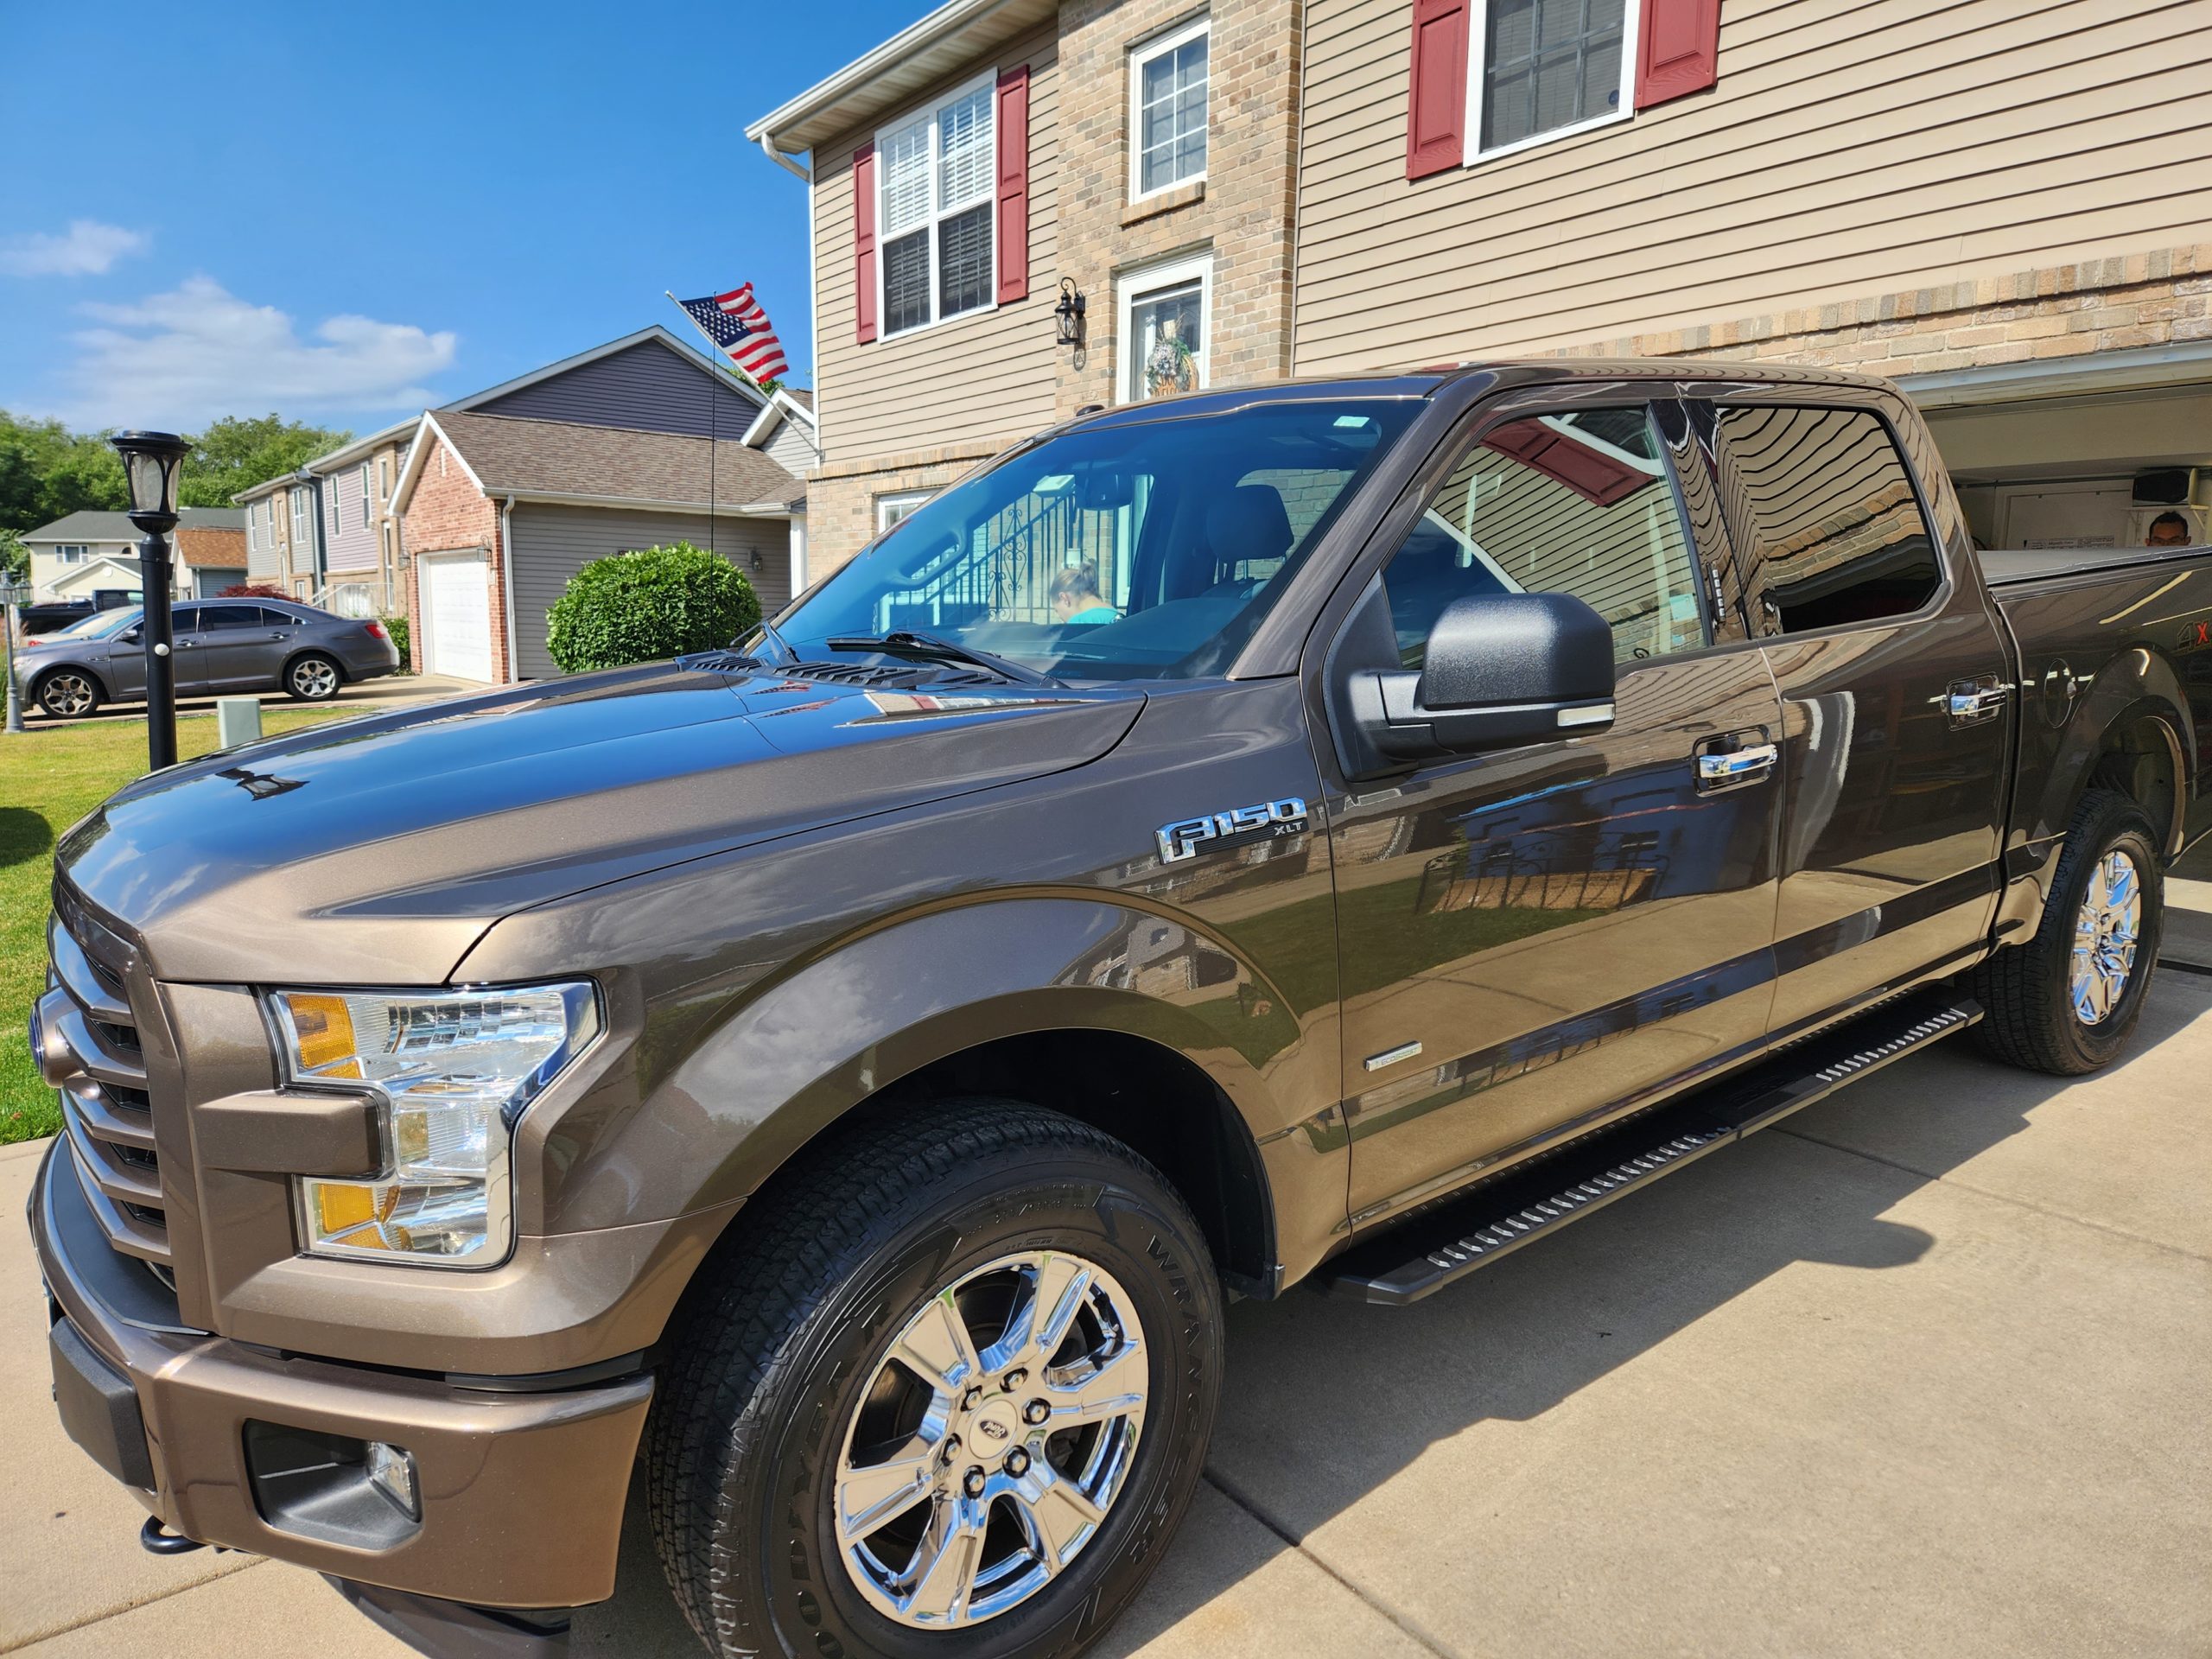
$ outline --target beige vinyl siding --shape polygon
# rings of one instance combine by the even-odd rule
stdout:
[[[816,155],[817,371],[823,460],[836,466],[911,450],[996,445],[1049,424],[1052,418],[1057,347],[1052,310],[1057,301],[1054,234],[1057,77],[1053,43],[1048,35],[1007,52],[995,65],[1000,72],[1025,61],[1029,64],[1028,297],[897,337],[856,344],[852,161],[855,149],[912,109],[821,146]],[[977,73],[972,68],[943,83],[947,91]]]
[[[521,503],[513,509],[511,522],[513,541],[513,601],[519,672],[525,678],[548,677],[561,672],[546,650],[547,613],[583,565],[618,552],[686,541],[702,548],[709,545],[709,522],[704,513],[614,510]],[[752,584],[765,614],[772,615],[789,601],[789,539],[786,521],[717,516],[711,525],[713,550],[734,563]],[[750,558],[757,550],[763,568],[753,570]]]
[[[1392,366],[1579,344],[2039,264],[2202,239],[2212,220],[2212,129],[2201,112],[2212,86],[2212,4],[2091,0],[2024,9],[2014,0],[1724,0],[1718,89],[1661,106],[1627,122],[1408,184],[1403,174],[1411,10],[1402,0],[1313,0],[1309,22],[1294,366],[1301,373]]]

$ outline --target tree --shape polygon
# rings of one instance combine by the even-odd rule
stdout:
[[[181,505],[206,507],[229,506],[232,495],[274,478],[296,471],[309,460],[341,446],[351,434],[284,420],[273,414],[254,418],[226,417],[217,420],[197,436],[182,466],[178,493]]]
[[[29,550],[15,530],[0,528],[0,582],[18,583],[29,580]]]
[[[759,621],[761,608],[747,579],[724,558],[685,541],[611,556],[582,567],[549,612],[548,651],[567,673],[621,666],[726,645]]]
[[[0,528],[27,531],[79,509],[118,509],[127,505],[127,493],[119,459],[101,435],[73,435],[58,421],[24,421],[0,410]]]

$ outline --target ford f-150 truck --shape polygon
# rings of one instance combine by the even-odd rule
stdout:
[[[1223,1306],[1307,1282],[1383,1306],[1416,1300],[1925,1044],[1970,1028],[1997,1059],[2063,1076],[2105,1065],[2126,1046],[2154,969],[2165,867],[2212,823],[2212,562],[2197,551],[1979,556],[1924,424],[1893,387],[1836,374],[1714,364],[1546,361],[1201,393],[1078,417],[980,467],[729,650],[318,726],[135,782],[60,839],[35,1053],[66,1109],[30,1203],[63,1423],[146,1506],[149,1547],[230,1546],[308,1566],[429,1652],[559,1644],[563,1610],[608,1597],[633,1461],[675,1599],[715,1654],[1065,1656],[1092,1641],[1157,1565],[1193,1491],[1224,1384]]]

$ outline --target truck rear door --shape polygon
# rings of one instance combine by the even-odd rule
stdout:
[[[1783,700],[1782,831],[1774,1026],[1777,1038],[1959,963],[1988,938],[1999,892],[1999,852],[2012,742],[2012,661],[1938,461],[1910,411],[1860,390],[1738,384],[1691,410],[1711,448],[1751,631],[1762,641]],[[1900,430],[1928,452],[1910,467],[1897,443]]]
[[[1780,706],[1759,647],[1743,635],[1734,605],[1719,605],[1703,547],[1718,519],[1708,466],[1685,451],[1687,413],[1669,397],[1654,405],[1651,382],[1584,382],[1516,393],[1476,410],[1420,515],[1380,570],[1403,665],[1418,669],[1435,619],[1455,599],[1517,590],[1573,594],[1612,624],[1618,670],[1616,722],[1609,731],[1427,764],[1383,782],[1332,786],[1327,810],[1335,870],[1353,1224],[1367,1224],[1761,1045],[1771,1001]]]

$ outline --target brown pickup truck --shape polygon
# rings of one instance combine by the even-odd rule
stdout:
[[[2155,966],[2164,869],[2212,823],[2212,562],[2199,551],[1978,555],[1923,424],[1892,387],[1839,375],[1717,365],[1541,362],[1205,393],[1078,418],[980,467],[730,650],[321,726],[143,779],[63,837],[34,1049],[67,1114],[31,1199],[60,1414],[71,1434],[143,1501],[149,1548],[234,1547],[309,1566],[428,1652],[556,1649],[566,1609],[608,1597],[633,1461],[677,1601],[716,1654],[1068,1656],[1095,1638],[1157,1565],[1193,1491],[1224,1383],[1223,1304],[1313,1284],[1385,1306],[1417,1299],[1925,1044],[1970,1028],[1997,1059],[2064,1075],[2104,1065],[2126,1046]]]

